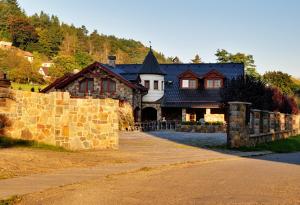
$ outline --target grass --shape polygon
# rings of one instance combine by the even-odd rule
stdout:
[[[39,85],[23,84],[14,82],[13,81],[11,85],[13,89],[27,91],[31,91],[31,88],[34,88],[35,92],[38,92],[40,88],[41,89],[42,89],[48,85]]]
[[[283,139],[266,143],[257,145],[258,146],[252,147],[246,147],[234,148],[230,150],[235,150],[244,152],[257,151],[271,151],[275,153],[283,153],[300,152],[300,135],[292,137],[285,139]],[[225,145],[220,145],[222,146],[212,146],[208,148],[217,149],[227,149],[229,148]]]
[[[239,148],[239,150],[244,151],[259,151],[266,150],[271,151],[277,153],[284,153],[299,152],[300,150],[300,135],[292,137],[285,139],[283,139],[271,142],[258,145],[254,147],[243,147]]]
[[[29,140],[17,139],[13,139],[8,137],[2,136],[0,136],[0,148],[7,148],[20,147],[31,148],[48,150],[55,151],[69,151],[65,149],[65,148],[47,144],[38,142],[37,141]]]
[[[17,196],[13,196],[7,199],[1,200],[0,198],[0,205],[12,205],[18,202],[20,202],[21,198],[22,197]]]

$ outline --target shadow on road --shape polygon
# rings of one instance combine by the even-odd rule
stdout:
[[[221,153],[226,154],[237,156],[246,157],[255,159],[272,161],[276,162],[287,163],[291,164],[300,165],[300,152],[288,153],[273,153],[262,151],[244,151],[246,152],[235,150],[227,149],[226,147],[227,133],[194,133],[186,132],[164,131],[154,131],[146,133],[150,136],[156,137],[184,145],[191,146],[203,149],[205,149]]]

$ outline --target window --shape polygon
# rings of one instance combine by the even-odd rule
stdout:
[[[195,89],[196,87],[196,80],[189,80],[189,88],[191,88]]]
[[[101,84],[101,93],[108,93],[112,94],[116,92],[116,82],[110,79],[102,79]]]
[[[81,81],[80,80],[79,87],[79,91],[83,93],[92,93],[94,89],[94,80],[91,78],[87,78],[85,79]]]
[[[164,90],[164,81],[161,81],[161,90]]]
[[[154,90],[158,90],[158,81],[156,80],[154,80]]]
[[[188,79],[190,80],[186,79],[183,79],[182,82],[182,88],[195,89],[197,88],[197,81],[193,79]]]
[[[222,84],[220,79],[217,79],[213,80],[207,80],[207,88],[221,88]]]
[[[145,80],[144,83],[144,87],[147,87],[145,88],[150,89],[150,81],[149,80]]]
[[[182,88],[189,88],[189,80],[182,80]]]

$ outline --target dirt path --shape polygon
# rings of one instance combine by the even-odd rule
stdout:
[[[78,162],[74,161],[74,165],[67,168],[56,170],[54,166],[53,170],[45,168],[46,173],[29,175],[29,176],[0,180],[0,198],[5,198],[14,195],[21,195],[45,190],[51,188],[75,183],[79,183],[88,180],[95,180],[104,179],[108,176],[117,175],[124,173],[133,172],[139,170],[148,170],[159,169],[175,165],[181,166],[187,164],[203,163],[235,159],[240,159],[239,156],[242,153],[222,153],[215,151],[189,146],[182,144],[148,134],[135,132],[137,133],[122,133],[120,139],[120,150],[116,151],[108,151],[102,152],[98,151],[84,152],[81,157],[77,152],[76,156],[78,157],[79,162],[92,160],[94,154],[93,166],[80,166]],[[45,162],[45,167],[49,167],[47,159],[51,162],[56,159],[48,157],[40,161],[40,164],[31,163],[33,169],[39,168]],[[60,157],[55,160],[65,160],[69,157],[63,158],[69,154],[62,153]],[[122,163],[113,163],[113,159],[122,159]],[[87,152],[90,158],[85,159]],[[40,160],[42,155],[36,157]],[[247,153],[242,154],[247,156]],[[31,157],[35,160],[35,157]]]

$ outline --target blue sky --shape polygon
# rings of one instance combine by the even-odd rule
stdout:
[[[282,70],[300,78],[300,1],[296,0],[171,0],[99,0],[41,0],[19,0],[20,6],[30,15],[42,10],[47,13],[57,15],[63,22],[72,23],[77,26],[84,25],[91,31],[97,29],[100,33],[111,34],[121,37],[138,40],[147,45],[151,39],[154,49],[163,53],[167,56],[179,56],[182,61],[189,62],[197,52],[204,62],[215,62],[214,52],[218,49],[225,49],[231,52],[243,52],[253,55],[259,72],[263,73],[267,70]]]

